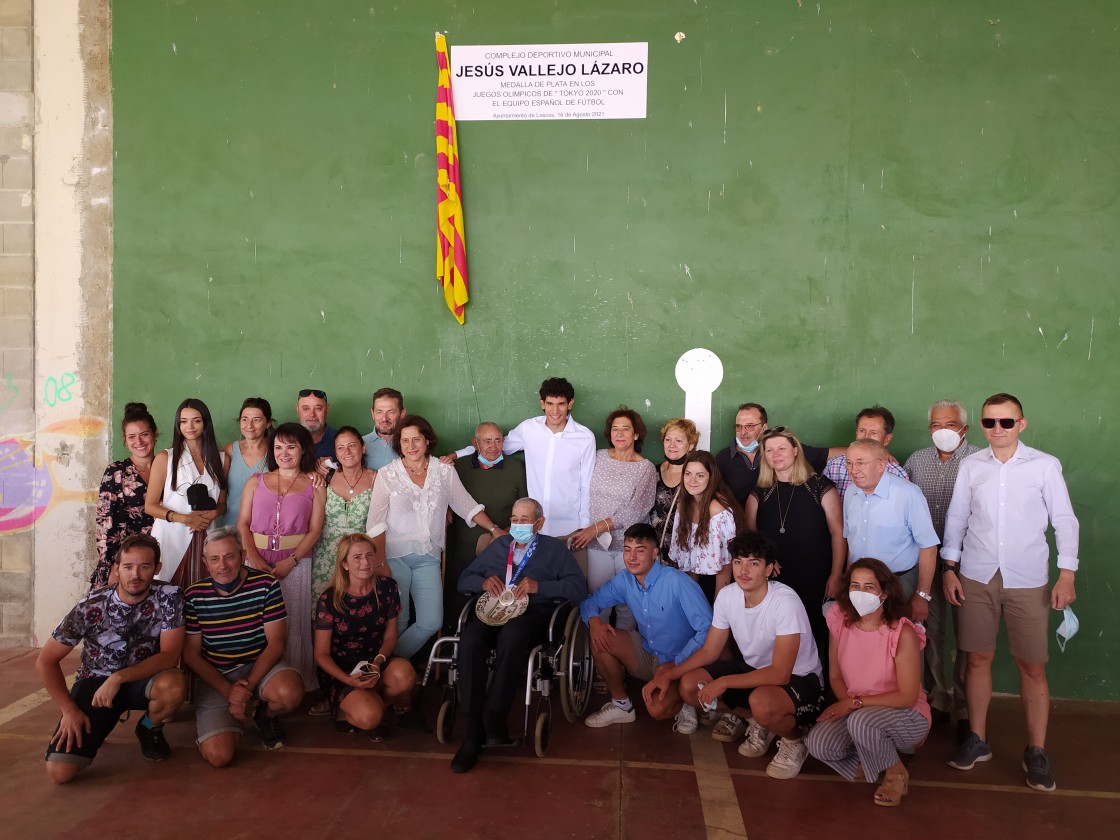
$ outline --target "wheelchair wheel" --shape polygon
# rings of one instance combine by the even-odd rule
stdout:
[[[550,739],[551,731],[551,713],[547,710],[543,710],[538,713],[534,733],[534,746],[535,754],[539,757],[544,757],[547,751]]]
[[[435,726],[435,732],[437,740],[440,744],[447,744],[451,739],[454,726],[456,709],[453,699],[447,698],[442,702],[438,711]]]
[[[581,619],[578,608],[572,610],[566,623],[564,640],[560,653],[560,684],[559,689],[562,710],[568,722],[575,723],[583,717],[590,702],[594,668],[590,647],[588,629]]]

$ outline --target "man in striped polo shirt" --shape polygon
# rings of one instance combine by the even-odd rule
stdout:
[[[235,528],[225,526],[210,533],[203,547],[204,561],[211,576],[187,588],[185,595],[186,642],[182,658],[198,678],[195,700],[199,751],[208,763],[218,768],[231,762],[242,730],[240,724],[251,717],[261,733],[265,749],[280,749],[286,744],[278,718],[297,709],[305,691],[299,672],[283,660],[287,635],[285,605],[278,580],[273,575],[245,567],[240,538]]]

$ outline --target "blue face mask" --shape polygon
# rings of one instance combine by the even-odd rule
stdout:
[[[529,544],[533,536],[533,525],[529,523],[515,523],[510,525],[509,531],[511,536],[515,542],[521,545]]]
[[[1067,643],[1078,632],[1079,626],[1079,622],[1071,607],[1067,606],[1063,612],[1063,619],[1056,631],[1057,641],[1060,651],[1064,653]]]
[[[756,439],[746,446],[743,446],[736,437],[736,445],[741,452],[751,453],[755,452],[759,447],[759,441]]]
[[[504,455],[500,455],[497,459],[491,461],[479,453],[476,453],[478,458],[479,462],[487,466],[493,466],[499,463],[504,459]]]

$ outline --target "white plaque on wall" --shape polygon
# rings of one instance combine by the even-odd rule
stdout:
[[[452,87],[456,121],[515,120],[641,119],[646,117],[648,46],[646,42],[621,43],[482,46],[474,45],[453,46],[450,50]]]

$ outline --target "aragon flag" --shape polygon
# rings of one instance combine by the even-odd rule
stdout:
[[[451,85],[450,65],[445,36],[437,32],[435,36],[438,70],[436,114],[437,210],[437,241],[436,270],[437,280],[442,284],[447,305],[459,323],[464,324],[465,305],[468,300],[467,268],[462,196],[460,180],[458,143]]]

